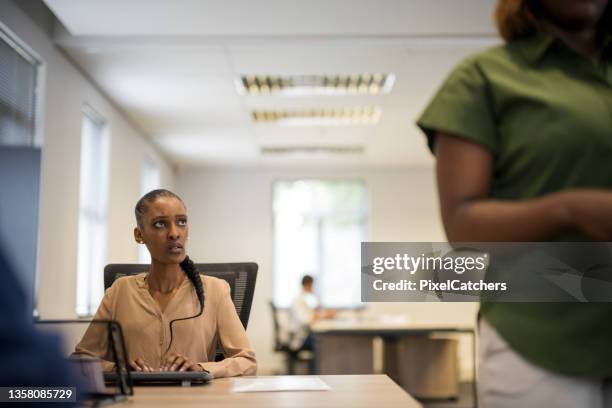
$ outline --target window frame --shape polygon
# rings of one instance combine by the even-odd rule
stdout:
[[[103,279],[103,269],[108,253],[108,223],[111,155],[111,138],[109,122],[88,104],[84,103],[81,110],[81,141],[79,171],[79,197],[77,231],[76,284],[75,313],[80,318],[88,318],[94,315],[99,303],[93,295],[91,284],[97,278],[100,284]],[[83,211],[88,212],[92,209],[85,209],[82,198],[83,170],[83,150],[84,136],[83,129],[86,118],[97,128],[98,135],[101,139],[102,149],[104,149],[103,158],[99,165],[99,176],[103,185],[101,188],[102,200],[101,208],[96,209],[94,218],[101,216],[103,221],[94,227],[100,227],[102,232],[101,242],[103,247],[98,254],[103,260],[100,271],[90,267],[87,274],[82,273],[80,267],[84,248],[82,246],[84,240],[81,234]],[[81,294],[79,280],[87,276],[86,294]],[[85,301],[80,305],[81,296],[85,296]],[[91,247],[88,247],[88,256],[91,257]],[[101,284],[102,291],[99,295],[101,300],[104,290]],[[90,257],[88,264],[92,262]],[[88,218],[89,223],[93,222]]]
[[[44,142],[44,127],[45,123],[44,118],[45,107],[46,87],[47,63],[37,52],[24,41],[12,30],[0,20],[0,41],[4,41],[12,48],[35,67],[34,106],[34,132],[32,140],[32,144],[27,146],[42,150]],[[33,318],[38,318],[40,314],[38,308],[38,304],[40,280],[40,225],[39,223],[36,240],[36,253],[35,270],[32,295],[32,314]],[[37,217],[40,221],[42,208],[39,201],[39,207]],[[41,169],[40,180],[42,181],[42,174],[43,168],[41,164]]]

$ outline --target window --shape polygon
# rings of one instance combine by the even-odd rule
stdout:
[[[33,310],[27,310],[36,316],[36,284],[38,260],[39,199],[41,168],[41,127],[37,121],[39,117],[40,101],[39,89],[44,77],[44,65],[34,51],[0,23],[0,212],[0,240],[7,255],[15,268],[16,275],[23,287],[28,307],[32,306]]]
[[[103,295],[103,271],[106,261],[107,192],[108,188],[109,137],[104,120],[89,107],[83,109],[81,143],[80,188],[80,201],[78,243],[77,289],[77,315],[82,316],[88,316],[93,315]]]
[[[142,163],[141,172],[141,196],[155,189],[160,188],[160,173],[158,163],[151,158],[147,157]],[[151,261],[150,254],[145,245],[139,244],[139,263],[150,263]]]
[[[367,222],[367,195],[364,183],[357,181],[339,181],[300,180],[275,182],[273,188],[273,204],[274,240],[273,249],[274,303],[280,307],[289,307],[301,289],[301,279],[306,273],[315,277],[315,290],[319,297],[322,305],[326,307],[354,307],[360,303],[360,243],[366,240]]]
[[[15,38],[0,27],[0,145],[9,146],[35,146],[36,126],[37,81],[40,64]]]

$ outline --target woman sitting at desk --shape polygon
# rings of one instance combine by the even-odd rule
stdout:
[[[106,293],[93,319],[118,321],[123,329],[131,369],[138,371],[197,371],[208,370],[215,378],[243,375],[254,375],[256,371],[256,358],[231,299],[229,285],[223,280],[213,277],[201,276],[185,252],[189,232],[185,205],[178,196],[167,190],[155,190],[148,193],[139,200],[135,208],[137,227],[133,230],[136,242],[146,245],[151,255],[150,272],[117,279]],[[76,348],[76,353],[96,356],[109,360],[103,325],[91,325]],[[227,357],[222,361],[214,362],[218,338]],[[114,363],[104,360],[103,367],[106,371],[112,369]]]

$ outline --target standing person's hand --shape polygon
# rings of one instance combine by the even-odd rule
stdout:
[[[567,210],[569,221],[574,228],[585,234],[590,238],[597,241],[612,241],[612,192],[604,190],[596,190],[573,190],[562,193]]]
[[[160,368],[161,371],[203,371],[203,368],[198,364],[187,357],[181,354],[175,353],[170,353],[166,358],[165,362]]]

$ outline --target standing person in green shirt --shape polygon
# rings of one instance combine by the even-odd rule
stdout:
[[[505,44],[466,59],[452,72],[418,121],[437,160],[437,177],[443,222],[449,241],[612,241],[612,3],[608,0],[497,0],[496,21]],[[479,401],[482,407],[612,407],[612,303],[486,303],[481,306],[479,365]]]

